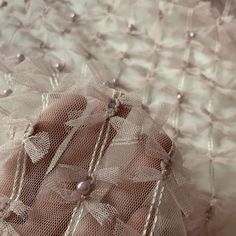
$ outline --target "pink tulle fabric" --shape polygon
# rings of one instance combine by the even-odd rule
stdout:
[[[171,110],[171,106],[164,104],[160,107],[154,120],[144,109],[140,97],[135,93],[126,93],[97,83],[96,80],[86,80],[81,87],[72,86],[72,91],[66,87],[67,92],[51,94],[50,97],[55,97],[34,124],[14,117],[5,118],[7,126],[14,130],[21,122],[25,130],[20,136],[17,131],[10,143],[1,147],[2,153],[8,153],[9,157],[19,159],[14,182],[16,190],[10,199],[14,203],[20,199],[28,204],[29,211],[25,221],[20,223],[20,219],[13,217],[9,219],[9,225],[13,228],[10,233],[16,232],[20,235],[44,235],[48,232],[52,235],[156,235],[184,235],[186,232],[183,221],[183,214],[186,218],[191,212],[191,199],[187,189],[189,176],[176,152],[174,144],[162,129]],[[144,209],[142,226],[138,229],[129,224],[129,218],[140,209]],[[88,185],[92,188],[84,195],[76,185],[90,180],[94,180]],[[11,212],[18,213],[13,204]],[[4,161],[3,167],[9,163],[9,159]],[[123,206],[125,199],[130,205]],[[30,192],[33,187],[38,191]],[[58,144],[58,135],[62,141]],[[63,229],[58,229],[59,225],[63,225]],[[8,223],[8,219],[3,216],[4,220]],[[4,233],[10,231],[7,227]],[[38,216],[43,218],[37,220]],[[75,104],[74,99],[78,100]],[[30,168],[34,169],[33,173]]]
[[[24,235],[81,235],[145,236],[149,235],[212,236],[235,236],[235,168],[234,164],[236,135],[235,116],[235,30],[236,2],[232,0],[156,0],[152,1],[140,0],[87,0],[75,1],[33,0],[19,1],[0,1],[0,132],[0,234],[5,236]],[[87,183],[89,190],[85,195],[78,190]]]

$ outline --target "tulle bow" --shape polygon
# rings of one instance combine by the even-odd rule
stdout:
[[[6,218],[9,217],[11,212],[12,212],[19,216],[24,217],[25,217],[25,215],[30,208],[23,203],[22,201],[18,200],[11,200],[6,196],[2,194],[0,194],[0,231],[1,235],[18,235],[18,234],[11,225],[11,224],[5,221]]]
[[[33,163],[35,163],[42,159],[48,152],[50,147],[50,141],[48,133],[44,131],[42,132],[37,133],[33,135],[34,129],[34,123],[33,123],[27,119],[21,118],[23,119],[18,119],[11,117],[9,117],[5,119],[5,120],[10,129],[15,130],[12,136],[13,139],[8,142],[0,147],[0,152],[6,153],[6,152],[10,151],[19,150],[19,148],[23,145],[26,153],[28,154],[31,159]]]
[[[29,136],[24,138],[23,141],[24,147],[26,152],[29,156],[31,159],[33,163],[35,163],[42,159],[48,152],[50,147],[50,141],[48,133],[43,131],[43,132],[36,133],[35,135]]]
[[[175,201],[177,205],[186,216],[190,215],[191,210],[191,206],[188,197],[189,196],[187,190],[184,185],[188,182],[189,177],[188,173],[184,167],[182,167],[178,161],[179,160],[174,160],[170,163],[169,164],[168,169],[163,169],[166,167],[161,167],[161,170],[149,167],[143,167],[137,170],[132,180],[135,182],[151,182],[160,180],[163,186],[165,186]],[[161,166],[165,165],[166,164],[161,164]]]
[[[121,171],[119,167],[103,168],[98,170],[93,173],[95,180],[94,184],[93,189],[89,195],[82,199],[81,193],[76,189],[76,185],[81,181],[85,180],[88,175],[87,171],[77,166],[65,165],[59,164],[56,171],[55,175],[55,179],[47,184],[47,187],[60,196],[59,202],[63,204],[64,203],[80,203],[81,206],[96,219],[99,224],[102,224],[108,220],[108,221],[117,213],[116,209],[112,206],[108,204],[99,202],[104,197],[105,193],[109,190],[110,185],[117,184],[121,179]]]

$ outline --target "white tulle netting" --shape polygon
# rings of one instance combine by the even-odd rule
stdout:
[[[150,235],[235,236],[236,201],[235,184],[235,142],[236,138],[235,91],[235,52],[236,1],[232,0],[84,0],[77,1],[69,0],[12,0],[0,1],[0,178],[0,235],[68,235],[72,234],[87,235]],[[93,186],[88,198],[80,202],[74,191],[78,185],[84,187],[89,183]],[[164,169],[172,169],[166,172],[170,179],[164,181],[162,174]],[[170,151],[173,146],[168,136],[174,141],[177,151]],[[166,105],[159,109],[162,102],[172,104],[171,109]],[[174,153],[171,164],[165,160]],[[191,187],[186,184],[190,176]],[[190,170],[187,174],[183,166]],[[102,230],[100,225],[107,225]]]

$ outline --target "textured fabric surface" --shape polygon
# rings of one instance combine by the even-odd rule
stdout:
[[[235,208],[235,159],[236,122],[235,103],[236,99],[235,64],[235,28],[235,1],[201,1],[127,0],[101,0],[59,1],[3,1],[0,9],[1,25],[0,42],[1,46],[0,79],[0,106],[1,130],[6,130],[5,118],[11,115],[24,119],[25,117],[34,123],[45,109],[57,99],[56,93],[72,92],[74,88],[83,86],[83,79],[95,76],[98,83],[103,83],[124,91],[135,91],[142,96],[143,108],[154,118],[157,114],[157,107],[163,102],[173,103],[173,111],[164,129],[174,141],[184,160],[184,166],[190,170],[192,182],[192,192],[196,199],[193,204],[195,208],[192,215],[185,222],[189,235],[214,235],[233,236],[235,227],[234,223],[236,215]],[[0,140],[3,145],[11,134],[1,131]],[[39,152],[35,160],[45,153]],[[32,150],[32,146],[28,143],[28,151]],[[23,120],[20,125],[24,126],[27,122]]]

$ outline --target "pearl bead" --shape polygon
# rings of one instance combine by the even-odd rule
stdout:
[[[193,39],[196,35],[195,32],[191,31],[188,31],[187,35],[189,39]]]
[[[3,94],[0,94],[0,98],[7,97],[14,92],[10,89],[7,89],[3,91]]]
[[[129,31],[132,32],[136,31],[137,30],[134,24],[130,23],[129,22],[128,27]]]
[[[3,94],[4,92],[4,95],[8,96],[14,92],[10,89],[6,89],[8,90],[4,90]]]
[[[63,71],[63,70],[65,66],[59,63],[57,63],[56,62],[55,67],[59,72]]]
[[[88,180],[84,180],[78,183],[76,187],[77,191],[83,196],[86,196],[90,194],[93,188],[93,184],[92,179],[86,179]]]
[[[177,99],[180,103],[183,102],[183,94],[180,92],[178,92],[177,95]]]
[[[79,16],[77,15],[79,14],[73,13],[70,15],[72,22],[76,22],[77,21]]]
[[[115,85],[117,82],[117,78],[113,78],[112,81],[113,84]]]
[[[25,58],[24,54],[19,53],[18,55],[17,53],[17,58],[19,62],[21,62],[25,60]]]

